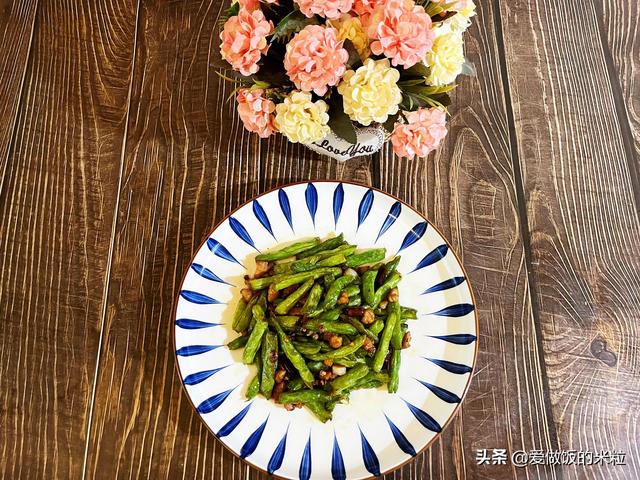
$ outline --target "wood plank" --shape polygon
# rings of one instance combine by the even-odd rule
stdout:
[[[605,53],[605,58],[610,56],[611,61],[609,67],[610,73],[618,80],[619,90],[613,81],[613,94],[616,99],[616,107],[619,99],[621,104],[618,114],[622,124],[621,129],[624,137],[629,136],[628,140],[630,144],[627,153],[634,161],[631,170],[635,170],[636,202],[639,194],[638,173],[640,169],[640,39],[638,33],[640,29],[640,7],[635,0],[605,0],[601,2],[595,2],[594,6],[601,20],[601,26],[608,49]],[[630,126],[627,133],[625,123]]]
[[[175,369],[172,311],[182,278],[196,249],[223,216],[259,192],[261,162],[257,152],[259,141],[242,128],[233,103],[224,102],[234,87],[217,76],[211,65],[220,65],[217,22],[226,4],[219,0],[172,2],[150,0],[141,3],[132,106],[124,169],[101,357],[86,474],[87,478],[215,478],[234,479],[245,478],[250,468],[226,450],[206,428],[184,392]]]
[[[20,0],[7,1],[2,7],[3,13],[0,17],[0,71],[2,75],[2,82],[0,82],[0,190],[1,192],[6,170],[8,156],[23,85],[30,50],[36,12],[37,0],[24,1]]]
[[[510,465],[477,465],[476,449],[504,448],[510,454],[517,450],[550,450],[554,448],[555,435],[545,396],[546,387],[529,291],[524,248],[520,230],[515,178],[511,156],[507,113],[505,107],[493,2],[481,2],[473,25],[466,35],[465,53],[479,69],[477,78],[461,78],[459,87],[453,92],[449,133],[440,149],[428,158],[411,160],[395,158],[388,147],[380,162],[380,187],[398,196],[423,212],[451,243],[463,262],[475,294],[479,324],[478,357],[469,392],[460,409],[441,437],[413,463],[404,467],[393,479],[421,479],[480,478],[502,479],[519,478],[557,478],[557,472],[551,467],[539,465],[518,469]]]
[[[614,88],[608,81],[605,49],[601,39],[594,2],[534,3],[518,0],[501,6],[507,69],[515,122],[515,139],[518,147],[531,248],[534,299],[543,333],[545,358],[560,447],[565,449],[618,450],[627,453],[627,466],[567,467],[565,478],[640,478],[638,427],[640,423],[639,333],[637,320],[640,316],[640,224],[623,136],[614,105]]]
[[[28,71],[0,195],[0,387],[0,478],[81,478],[104,297],[104,283],[106,278],[131,74],[136,11],[134,0],[113,0],[109,2],[42,2],[38,9]],[[16,44],[1,57],[21,52],[26,47]],[[19,2],[25,9],[31,4]],[[12,63],[2,58],[4,66]]]

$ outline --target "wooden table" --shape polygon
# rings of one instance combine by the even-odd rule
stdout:
[[[0,427],[1,479],[127,478],[236,480],[266,478],[227,452],[202,423],[185,396],[174,368],[171,315],[180,280],[195,249],[225,214],[260,192],[292,181],[327,178],[359,181],[386,190],[421,210],[446,235],[463,260],[475,288],[480,323],[479,356],[469,394],[453,421],[433,446],[388,479],[513,478],[640,478],[640,163],[640,12],[636,0],[480,1],[475,23],[467,35],[466,52],[478,69],[478,78],[464,78],[454,94],[449,136],[444,146],[427,160],[396,160],[389,152],[340,164],[276,137],[263,141],[243,130],[232,103],[224,102],[232,89],[214,73],[224,65],[219,57],[217,23],[224,5],[220,0],[0,0]],[[477,449],[617,451],[626,452],[626,466],[547,466],[477,465]]]

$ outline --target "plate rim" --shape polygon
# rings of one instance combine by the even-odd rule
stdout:
[[[411,205],[394,195],[374,186],[349,180],[327,179],[318,179],[316,180],[304,180],[278,185],[253,196],[229,212],[219,221],[215,224],[205,238],[194,251],[179,283],[180,288],[175,298],[171,316],[172,326],[171,331],[175,369],[180,381],[182,391],[193,409],[197,414],[200,421],[214,438],[227,451],[247,465],[277,480],[290,480],[289,478],[280,476],[274,473],[270,474],[264,469],[237,455],[225,442],[221,440],[203,419],[187,390],[184,382],[176,349],[176,326],[175,322],[180,295],[180,291],[192,264],[196,256],[204,246],[212,234],[230,217],[245,206],[262,197],[280,189],[314,183],[330,183],[350,185],[370,189],[391,198],[405,206],[427,222],[429,226],[435,230],[453,254],[464,275],[469,288],[474,316],[476,338],[474,345],[473,361],[471,365],[472,370],[467,380],[459,402],[442,426],[441,430],[434,435],[415,455],[410,457],[398,465],[380,473],[380,477],[372,476],[366,477],[361,480],[373,480],[396,471],[413,461],[436,442],[459,412],[469,390],[476,368],[478,357],[479,331],[478,310],[474,290],[467,271],[457,252],[453,249],[450,241],[426,216]]]

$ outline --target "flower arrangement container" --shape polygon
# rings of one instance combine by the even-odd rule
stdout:
[[[291,142],[304,144],[313,150],[340,160],[376,153],[389,138],[397,155],[406,158],[425,157],[438,146],[446,134],[447,106],[458,74],[474,74],[473,66],[464,59],[462,36],[476,10],[472,0],[280,0],[241,0],[231,5],[221,23],[221,54],[234,70],[233,74],[219,74],[236,85],[234,91],[239,115],[246,128],[264,138],[276,133],[283,134]]]

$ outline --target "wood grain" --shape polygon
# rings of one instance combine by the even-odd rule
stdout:
[[[492,2],[479,4],[478,17],[466,35],[465,53],[479,69],[477,78],[461,78],[460,86],[453,92],[449,133],[440,149],[426,160],[397,159],[387,147],[380,161],[380,186],[423,211],[451,243],[463,262],[475,294],[479,324],[478,357],[469,392],[456,417],[433,446],[413,463],[405,466],[395,479],[508,478],[558,478],[558,472],[551,467],[541,465],[524,468],[496,465],[477,465],[476,456],[477,449],[504,448],[510,453],[519,450],[550,450],[554,448],[555,434],[545,391],[544,367],[541,363],[534,318],[531,306],[522,233],[520,229],[515,177],[511,156],[507,113],[505,108],[498,43]]]
[[[24,83],[24,96],[18,110],[15,132],[0,191],[0,421],[0,478],[81,478],[102,309],[124,129],[134,40],[135,3],[116,0],[96,6],[94,2],[42,2],[37,12],[31,57]],[[16,44],[21,38],[4,38],[2,60],[9,83],[23,69],[18,58],[6,59],[8,55],[24,56],[24,47]],[[20,20],[31,23],[30,3],[17,1],[20,5],[9,6],[12,15],[3,25]],[[2,112],[10,117],[13,108],[5,105]],[[19,31],[22,26],[15,25],[4,32]],[[28,47],[28,33],[22,39]]]
[[[19,104],[30,50],[36,12],[37,0],[24,1],[18,0],[9,0],[0,5],[0,68],[2,82],[0,82],[0,192],[4,181],[9,151]]]
[[[235,87],[219,78],[211,66],[217,64],[218,37],[217,22],[223,7],[222,1],[205,0],[185,2],[146,1],[141,4],[131,109],[120,196],[120,205],[115,231],[113,257],[86,477],[91,478],[117,478],[190,479],[194,478],[245,479],[249,468],[225,449],[206,428],[183,391],[175,366],[173,342],[173,308],[183,275],[199,245],[226,214],[259,192],[261,162],[255,154],[257,141],[242,128],[233,104],[224,101]]]
[[[630,169],[635,175],[636,203],[640,197],[638,175],[640,168],[640,34],[640,8],[637,1],[630,0],[606,0],[598,2],[594,2],[594,6],[601,20],[601,25],[606,43],[605,57],[611,56],[610,69],[613,69],[613,94],[620,97],[621,109],[619,113],[621,128],[623,136],[630,135],[629,143],[632,143],[627,154],[632,158],[634,166]],[[616,83],[620,86],[618,90]]]
[[[566,449],[619,450],[627,453],[627,466],[566,467],[565,478],[639,478],[640,368],[638,319],[640,315],[640,225],[633,195],[633,186],[621,130],[614,106],[613,89],[607,74],[606,47],[601,43],[597,13],[592,2],[534,3],[518,0],[501,6],[507,70],[515,123],[514,138],[519,156],[528,230],[530,234],[534,299],[543,333],[545,357],[560,447]]]

